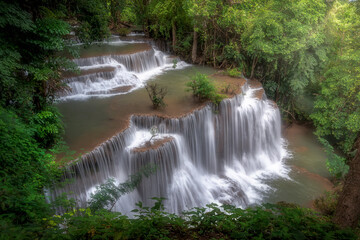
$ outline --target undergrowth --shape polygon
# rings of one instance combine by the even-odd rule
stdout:
[[[276,204],[268,204],[244,210],[230,205],[219,206],[215,204],[210,204],[205,208],[196,208],[185,212],[180,216],[166,212],[162,203],[163,199],[155,198],[156,202],[153,207],[146,207],[139,203],[134,211],[135,217],[131,219],[119,213],[102,210],[94,213],[87,209],[81,209],[67,213],[62,216],[55,216],[51,219],[44,219],[45,232],[37,233],[44,239],[356,239],[356,235],[350,230],[341,230],[326,217],[320,215],[312,210],[292,205]]]

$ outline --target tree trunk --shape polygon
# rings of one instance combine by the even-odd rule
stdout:
[[[192,54],[192,62],[194,63],[196,62],[197,54],[197,39],[198,41],[197,33],[194,25],[193,41]]]
[[[353,228],[357,226],[360,216],[360,135],[355,143],[355,147],[357,150],[356,156],[352,160],[349,165],[350,168],[345,180],[343,189],[338,201],[338,202],[333,219],[333,222],[343,227],[351,227]]]
[[[213,38],[214,36],[213,45],[213,67],[216,68],[216,48],[215,50],[216,42],[216,31],[214,28],[214,34]],[[215,25],[214,22],[213,24]]]
[[[174,20],[172,23],[172,48],[175,53],[176,39],[176,26]]]
[[[255,57],[253,60],[251,72],[250,78],[251,80],[254,76],[254,73],[255,69],[258,59],[258,57]]]

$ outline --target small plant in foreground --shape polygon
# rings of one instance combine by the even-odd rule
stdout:
[[[165,107],[166,105],[164,101],[164,97],[166,96],[167,92],[167,88],[165,87],[161,87],[156,83],[147,83],[145,86],[145,88],[148,94],[150,99],[152,102],[154,108],[157,109],[160,107]]]

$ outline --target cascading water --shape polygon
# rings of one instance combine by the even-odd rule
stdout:
[[[96,96],[111,96],[119,94],[124,94],[143,86],[146,81],[155,75],[160,73],[164,70],[173,68],[172,58],[160,51],[153,48],[149,44],[149,49],[142,51],[129,54],[110,54],[103,56],[90,57],[74,59],[73,61],[79,68],[85,74],[69,78],[62,80],[67,84],[69,88],[59,94],[60,100],[71,99],[81,99]],[[117,40],[109,43],[114,45],[119,44],[137,44],[133,43]],[[189,66],[184,61],[178,61],[177,68]],[[91,73],[86,73],[90,71]]]
[[[108,140],[91,152],[83,156],[81,160],[67,169],[63,178],[74,180],[62,188],[55,189],[52,194],[52,199],[64,192],[72,193],[71,197],[77,198],[79,206],[84,206],[97,185],[105,182],[108,178],[113,177],[118,183],[126,181],[129,175],[137,172],[144,166],[150,163],[158,166],[156,173],[144,179],[135,191],[122,197],[116,204],[114,210],[127,214],[134,208],[136,202],[141,201],[148,206],[152,204],[151,197],[166,197],[165,206],[169,212],[179,213],[185,209],[204,205],[211,202],[232,204],[243,207],[261,200],[261,195],[270,188],[262,181],[269,177],[280,176],[284,178],[287,174],[287,170],[282,163],[287,154],[281,134],[281,120],[278,108],[270,101],[265,98],[259,99],[255,97],[255,92],[259,89],[250,89],[246,83],[242,89],[242,93],[230,99],[223,100],[219,106],[217,115],[210,105],[195,111],[182,118],[165,118],[154,116],[132,116],[128,128],[121,133]],[[158,147],[143,148],[151,137],[149,130],[153,126],[157,126],[160,134],[153,139],[154,143],[164,140]]]

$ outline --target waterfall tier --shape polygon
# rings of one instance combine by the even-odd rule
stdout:
[[[84,206],[97,185],[105,182],[108,178],[113,177],[119,183],[127,180],[128,176],[137,172],[144,166],[148,164],[154,164],[158,166],[156,173],[144,179],[135,191],[124,196],[116,203],[114,210],[127,214],[134,208],[136,202],[141,201],[146,205],[152,204],[152,197],[166,197],[165,206],[170,212],[179,213],[183,210],[213,202],[231,204],[244,207],[261,200],[261,195],[269,189],[262,179],[277,176],[286,176],[287,171],[283,165],[283,160],[287,153],[284,147],[284,141],[281,136],[281,120],[278,108],[264,97],[259,99],[257,95],[260,89],[250,89],[247,84],[243,86],[243,93],[229,99],[225,99],[220,103],[218,113],[214,113],[213,107],[209,105],[184,117],[175,119],[152,116],[131,116],[129,128],[105,142],[66,170],[64,176],[64,180],[73,180],[63,188],[58,188],[53,191],[52,199],[64,192],[73,192],[70,196],[76,198],[80,206]],[[159,134],[153,139],[162,143],[148,149],[141,147],[147,144],[151,136],[149,131],[152,126],[158,126]]]
[[[68,85],[69,88],[58,94],[61,100],[70,99],[81,99],[93,96],[112,96],[116,94],[124,94],[143,86],[145,81],[167,69],[173,69],[174,64],[173,63],[174,58],[172,58],[160,51],[153,49],[149,44],[148,49],[129,54],[111,54],[103,56],[99,56],[74,59],[73,62],[80,67],[78,68],[85,74],[63,79],[63,82]],[[177,59],[177,69],[188,66],[189,65]],[[114,70],[108,72],[109,68]],[[96,72],[88,74],[85,72]],[[115,44],[112,42],[108,44]]]

